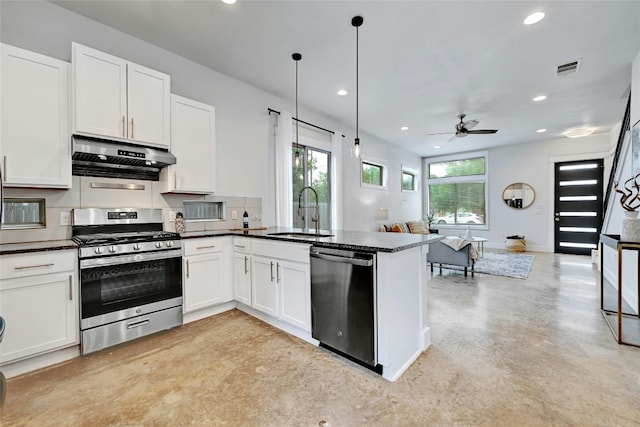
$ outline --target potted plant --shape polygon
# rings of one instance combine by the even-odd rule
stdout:
[[[435,212],[432,212],[426,216],[425,220],[428,224],[429,233],[436,234],[440,233],[438,229],[432,228],[432,224],[435,223],[436,217],[436,216]]]

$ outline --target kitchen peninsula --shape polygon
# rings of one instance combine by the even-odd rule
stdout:
[[[318,346],[319,341],[311,337],[311,314],[309,284],[309,252],[311,248],[326,248],[349,251],[359,251],[375,254],[375,306],[377,363],[381,369],[382,376],[389,381],[396,381],[402,374],[430,344],[430,329],[428,324],[426,287],[427,275],[425,259],[429,243],[441,240],[443,236],[431,234],[424,235],[397,233],[385,233],[336,230],[319,232],[323,237],[302,234],[300,229],[273,227],[265,230],[189,232],[183,234],[184,246],[188,248],[190,239],[212,239],[232,235],[234,252],[240,251],[239,257],[240,267],[235,269],[236,307]],[[286,286],[292,286],[287,281],[286,270],[282,273],[283,279],[281,284],[281,266],[292,261],[302,267],[297,270],[307,289],[300,294],[295,307],[287,307]],[[246,299],[238,297],[238,270],[253,273],[251,293],[245,291]],[[266,292],[274,292],[271,298],[264,298],[259,270],[263,264],[265,271]],[[287,314],[288,310],[298,311],[298,316]],[[280,322],[285,316],[295,321]],[[284,288],[277,292],[278,285]],[[199,247],[212,246],[203,244]]]

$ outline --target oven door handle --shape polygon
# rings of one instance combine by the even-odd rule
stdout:
[[[181,258],[181,249],[173,249],[169,250],[156,252],[150,252],[137,254],[117,256],[112,256],[97,258],[80,260],[80,269],[86,268],[119,265],[125,263],[131,263],[165,259],[176,258]]]

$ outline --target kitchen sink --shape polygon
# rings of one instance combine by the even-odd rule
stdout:
[[[268,233],[268,235],[273,236],[287,237],[300,238],[313,238],[332,237],[332,234],[326,234],[320,233],[318,234],[310,232],[277,232],[275,233]]]

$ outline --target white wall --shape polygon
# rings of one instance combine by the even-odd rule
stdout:
[[[12,45],[67,61],[71,60],[71,42],[75,41],[88,46],[171,75],[172,92],[216,107],[217,177],[217,195],[263,198],[263,224],[271,225],[276,221],[273,197],[274,177],[270,169],[273,162],[271,127],[267,108],[294,111],[294,102],[277,97],[167,51],[48,2],[34,1],[22,2],[2,1],[0,5],[0,41]],[[343,201],[344,211],[349,213],[343,221],[343,229],[374,230],[373,207],[390,207],[391,219],[397,217],[401,220],[421,217],[421,194],[408,195],[400,192],[399,162],[421,166],[419,157],[403,151],[397,147],[362,134],[364,151],[389,160],[392,187],[385,193],[381,192],[374,194],[360,189],[356,162],[345,155],[344,167]],[[353,140],[353,130],[322,115],[301,109],[300,118],[346,135],[343,147],[347,151]]]
[[[610,151],[611,143],[610,133],[574,139],[565,138],[550,140],[533,144],[519,144],[494,148],[489,150],[488,225],[487,230],[477,229],[472,230],[473,236],[489,238],[484,247],[505,249],[505,236],[516,234],[524,235],[527,241],[527,251],[554,252],[554,207],[553,203],[554,181],[554,162],[596,158],[602,158]],[[516,210],[505,205],[502,198],[503,190],[513,182],[523,182],[532,186],[536,194],[536,198],[532,206],[526,209]],[[461,228],[438,227],[440,234],[459,235],[465,227]],[[426,158],[425,167],[428,163],[434,160]],[[605,169],[605,180],[609,174]]]
[[[623,297],[636,313],[638,313],[638,279],[637,272],[639,267],[636,254],[632,251],[624,251],[623,256],[623,266],[622,283]],[[640,51],[633,62],[632,77],[632,90],[630,123],[631,127],[640,119]],[[620,204],[618,195],[612,195],[613,199],[603,232],[607,234],[620,234],[622,220],[624,216],[624,211]],[[618,255],[616,249],[605,247],[603,255],[603,271],[606,279],[617,287],[617,277]],[[617,178],[621,182],[631,177],[634,173],[632,166],[631,145],[629,134],[620,157]]]

